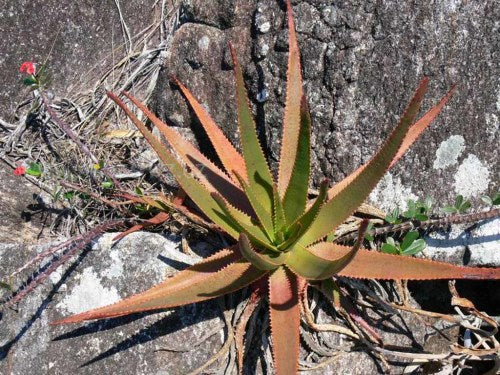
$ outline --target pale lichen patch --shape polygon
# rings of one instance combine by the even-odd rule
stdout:
[[[465,149],[465,142],[464,138],[460,135],[452,135],[446,140],[442,142],[439,147],[436,151],[436,159],[434,160],[433,167],[435,169],[443,169],[457,163],[458,158],[462,153]]]
[[[198,46],[200,49],[204,51],[208,50],[210,42],[210,41],[209,37],[205,35],[206,36],[201,37],[198,42]]]
[[[400,178],[394,178],[391,173],[386,173],[384,176],[369,196],[369,200],[382,210],[389,211],[397,207],[403,210],[406,209],[408,199],[417,200],[417,196],[413,194],[410,188],[405,187],[402,183]]]
[[[121,276],[122,276],[124,269],[123,261],[121,260],[120,255],[120,251],[118,250],[112,250],[109,254],[110,257],[112,262],[110,266],[102,272],[102,276],[105,276],[109,278],[117,278]]]
[[[58,283],[61,280],[62,276],[63,268],[62,266],[58,268],[53,272],[51,273],[49,277],[51,281],[54,285]]]
[[[61,308],[73,314],[82,312],[116,302],[121,299],[115,287],[108,288],[103,286],[97,274],[94,272],[93,267],[88,267],[83,270],[82,274],[78,276],[80,280],[79,284],[74,287],[56,307]]]
[[[497,94],[496,107],[497,111],[500,111],[500,88],[497,88]]]
[[[459,167],[455,175],[454,187],[457,194],[460,194],[467,198],[474,197],[479,195],[487,190],[490,180],[490,173],[488,169],[479,159],[476,155],[470,154],[462,163]]]
[[[497,115],[492,113],[487,114],[486,113],[485,116],[486,130],[488,134],[488,137],[493,140],[494,138],[498,133],[500,126],[499,120]]]

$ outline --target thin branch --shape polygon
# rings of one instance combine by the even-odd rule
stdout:
[[[366,233],[369,235],[377,236],[390,233],[405,232],[417,229],[440,228],[446,227],[452,224],[472,223],[490,219],[500,216],[500,208],[495,208],[488,211],[468,214],[456,214],[441,218],[422,221],[409,221],[399,224],[385,226],[383,227],[373,228]],[[357,236],[357,232],[352,232],[336,239],[335,242],[341,242],[341,243],[355,240]]]
[[[79,138],[68,125],[63,120],[59,118],[54,110],[51,106],[50,102],[46,95],[41,91],[41,97],[46,109],[50,116],[53,122],[55,122],[78,147],[79,147],[81,151],[91,159],[94,164],[98,164],[99,160],[90,150]],[[116,187],[121,188],[121,184],[115,176],[109,171],[108,166],[101,169],[104,174],[111,179]]]
[[[74,256],[98,236],[111,229],[115,229],[126,225],[128,221],[126,220],[110,220],[81,235],[74,238],[69,242],[67,250],[32,280],[23,289],[6,301],[6,306],[12,306],[20,301],[38,286],[54,272],[58,268]],[[46,255],[50,255],[61,248],[60,245],[56,245],[55,247],[45,252]],[[37,255],[36,261],[40,260]],[[64,244],[68,244],[67,240]]]

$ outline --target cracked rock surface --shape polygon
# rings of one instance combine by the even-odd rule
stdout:
[[[499,37],[497,20],[500,16],[500,6],[493,0],[478,2],[452,1],[415,3],[404,1],[311,1],[293,1],[306,90],[313,120],[313,181],[316,186],[326,176],[337,182],[370,158],[397,122],[420,79],[426,75],[432,78],[422,111],[429,109],[454,83],[458,84],[458,91],[438,118],[391,172],[392,184],[384,188],[395,191],[390,200],[385,194],[372,198],[374,203],[387,206],[404,206],[407,198],[428,196],[445,205],[459,193],[476,201],[483,194],[498,190],[499,172],[498,156],[500,101]],[[184,2],[183,23],[174,38],[163,80],[158,85],[154,109],[174,126],[192,127],[202,149],[210,153],[207,140],[179,92],[165,77],[173,74],[188,86],[230,138],[237,144],[233,75],[227,44],[232,41],[243,66],[247,85],[264,146],[274,168],[279,157],[280,133],[284,105],[287,57],[287,34],[283,1],[217,1],[209,3],[193,0]]]
[[[337,181],[369,159],[395,125],[420,78],[426,74],[432,78],[423,108],[430,108],[456,82],[460,87],[439,118],[374,191],[370,200],[386,209],[404,205],[407,199],[430,196],[442,205],[451,203],[456,193],[472,198],[476,205],[481,194],[498,190],[499,172],[498,158],[500,102],[499,37],[500,6],[494,0],[422,2],[388,0],[370,1],[337,1],[310,0],[293,1],[306,88],[313,119],[313,182],[316,186],[325,176]],[[194,260],[183,257],[175,240],[148,233],[135,233],[111,248],[113,234],[105,235],[68,268],[59,271],[21,303],[17,309],[0,312],[0,374],[185,374],[199,366],[218,350],[226,337],[220,307],[215,301],[154,314],[139,315],[67,327],[49,327],[49,322],[65,315],[106,304],[149,287]],[[230,138],[237,144],[233,73],[227,43],[231,40],[242,64],[260,135],[273,168],[277,164],[285,93],[288,36],[282,0],[182,0],[181,24],[176,33],[151,106],[158,114],[196,140],[203,152],[214,155],[199,124],[168,76],[175,75],[188,86]],[[109,4],[94,5],[46,1],[42,15],[68,11],[73,23],[54,50],[52,65],[61,64],[60,77],[81,76],[110,50],[110,33],[121,34],[117,16],[106,18]],[[474,236],[494,238],[485,245],[474,241],[463,227],[453,229],[450,234],[432,234],[428,255],[436,259],[473,264],[498,265],[498,257],[491,257],[490,243],[498,243],[498,219],[471,231]],[[390,321],[373,316],[370,322],[389,344],[420,346],[437,353],[445,344],[416,319],[403,314]],[[0,268],[7,275],[43,249],[14,242],[33,242],[36,228],[26,227],[15,213],[13,226],[3,217],[1,233],[11,233],[14,226],[24,226],[18,238],[1,237]],[[33,56],[41,60],[54,35],[36,30],[30,34],[30,44],[21,32],[18,39],[4,38],[21,47],[22,40],[30,45],[16,54],[0,55],[0,64],[15,69],[33,47]],[[353,374],[379,373],[380,369],[366,353],[354,352],[341,356],[333,365],[311,373],[345,373],[347,366]],[[31,202],[31,190],[20,195],[4,190],[16,198],[1,201],[0,206],[11,213],[22,208],[18,201]],[[0,93],[5,100],[0,105],[1,110],[13,109],[7,84],[18,84],[11,70],[7,73]],[[136,27],[149,6],[133,4],[133,8],[124,8],[125,18]],[[1,17],[9,17],[17,2],[3,0]],[[324,333],[324,342],[340,343],[339,334]],[[35,27],[23,12],[18,18],[25,29]],[[319,322],[331,323],[331,317],[323,311],[318,312]],[[437,283],[427,284],[426,293],[434,297]],[[257,347],[269,345],[269,341],[258,339],[251,344]],[[12,32],[12,24],[1,22],[2,32]],[[97,25],[78,25],[78,20],[95,21]],[[79,48],[70,48],[74,39],[81,43]],[[91,40],[88,29],[97,31]],[[443,305],[449,306],[449,300],[438,300]],[[1,178],[14,186],[9,176]],[[448,247],[457,247],[451,256]],[[265,321],[265,311],[258,316]],[[407,325],[413,337],[405,331]]]
[[[0,373],[16,375],[70,374],[121,374],[125,375],[186,374],[202,365],[221,348],[227,336],[221,305],[215,300],[152,314],[135,314],[124,317],[63,326],[51,326],[49,322],[110,303],[148,288],[198,260],[212,250],[203,242],[192,247],[194,252],[190,257],[181,252],[178,238],[137,231],[112,246],[113,233],[103,235],[76,259],[52,274],[47,281],[19,303],[17,310],[5,309],[0,317]],[[304,331],[305,346],[301,350],[301,359],[316,358],[314,352],[333,356],[337,350],[346,351],[328,366],[309,372],[313,375],[330,374],[344,374],[348,370],[355,374],[374,374],[381,371],[376,362],[364,351],[350,351],[350,342],[336,333],[326,332],[320,334],[321,346],[312,338],[312,334]],[[435,341],[437,346],[444,345],[440,338],[413,316],[404,312],[381,319],[379,313],[370,310],[365,317],[387,343],[404,346],[413,345],[421,347]],[[267,333],[268,315],[266,309],[261,307],[254,319],[258,322],[252,341],[247,344],[246,374],[267,374],[273,371],[263,359],[262,347],[270,361],[270,349]],[[12,272],[45,247],[2,244],[0,248],[0,269],[7,273]],[[321,299],[314,309],[319,323],[332,323],[335,312]],[[233,308],[241,299],[241,292],[239,297],[225,297],[224,302],[227,310]]]
[[[93,245],[90,251],[84,251],[78,259],[53,273],[45,283],[27,296],[18,306],[19,310],[7,309],[0,315],[0,373],[13,375],[72,374],[185,374],[201,365],[219,349],[224,339],[222,313],[218,304],[214,301],[154,314],[140,314],[70,326],[50,326],[50,322],[65,316],[108,304],[150,287],[195,261],[197,256],[189,257],[179,251],[180,242],[176,239],[150,233],[136,233],[128,236],[112,247],[112,239],[116,234],[111,233],[103,236]],[[2,272],[11,273],[43,248],[37,246],[25,247],[13,244],[9,245],[0,245],[0,268]]]

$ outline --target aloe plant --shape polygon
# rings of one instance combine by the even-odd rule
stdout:
[[[278,178],[274,179],[260,145],[246,91],[241,68],[232,47],[236,86],[236,103],[241,143],[241,154],[231,143],[187,88],[175,80],[198,117],[213,145],[224,168],[220,169],[173,129],[162,122],[134,97],[127,93],[123,94],[142,111],[165,137],[168,147],[152,134],[117,95],[108,93],[135,124],[198,208],[214,223],[237,242],[146,291],[113,304],[59,320],[57,324],[121,316],[133,313],[169,308],[207,300],[233,292],[254,283],[266,281],[270,318],[274,363],[277,374],[295,374],[298,369],[300,308],[299,299],[310,281],[328,279],[335,275],[357,278],[392,279],[500,279],[499,269],[461,267],[444,263],[365,250],[361,248],[367,221],[361,223],[357,242],[350,248],[324,240],[360,206],[383,175],[404,153],[439,113],[452,94],[453,88],[419,120],[415,122],[428,82],[427,77],[422,80],[399,123],[381,148],[370,161],[330,189],[326,180],[321,185],[319,194],[315,200],[308,201],[310,173],[310,143],[311,121],[302,83],[300,58],[290,0],[287,5],[289,37],[287,92]]]

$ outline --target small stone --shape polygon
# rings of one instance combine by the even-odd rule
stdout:
[[[204,51],[208,50],[210,44],[210,40],[208,36],[203,36],[198,42],[198,46],[200,49],[200,50]]]
[[[267,101],[268,97],[268,92],[266,88],[265,88],[258,92],[256,98],[258,102],[262,103],[266,101]]]
[[[263,44],[260,46],[259,53],[260,51],[260,56],[263,57],[267,56],[267,55],[269,51],[269,45],[267,44]]]
[[[260,33],[264,34],[269,32],[271,28],[271,23],[263,10],[259,8],[256,13],[255,16],[254,23],[256,28]]]

